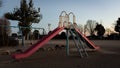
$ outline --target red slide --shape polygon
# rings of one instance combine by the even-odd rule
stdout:
[[[34,53],[41,47],[55,36],[61,31],[65,28],[64,27],[60,28],[58,27],[55,29],[50,33],[46,36],[44,37],[39,41],[35,44],[29,48],[24,52],[19,54],[13,54],[12,57],[13,58],[17,60],[24,58],[26,58],[30,56]]]
[[[100,47],[96,46],[84,35],[76,28],[75,29],[81,36],[87,44],[88,47],[94,49],[98,50],[99,48]]]

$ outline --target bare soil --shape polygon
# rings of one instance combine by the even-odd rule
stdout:
[[[5,50],[9,50],[14,51],[18,48],[19,50],[19,47],[9,48],[11,47],[5,47],[0,49],[1,52],[0,53],[0,68],[120,68],[120,40],[92,40],[92,42],[96,45],[100,47],[100,49],[96,51],[89,51],[89,50],[87,51],[88,55],[89,56],[85,56],[81,58],[76,50],[71,50],[76,47],[74,47],[74,44],[71,39],[70,44],[70,55],[68,56],[67,57],[65,48],[61,48],[55,49],[55,45],[66,45],[65,40],[52,40],[46,44],[43,48],[45,49],[43,50],[41,49],[35,53],[31,56],[25,59],[23,59],[19,61],[14,61],[11,57],[10,55],[3,55],[1,54],[2,50],[4,51]],[[28,48],[29,48],[29,46],[25,46],[23,50],[24,50]]]

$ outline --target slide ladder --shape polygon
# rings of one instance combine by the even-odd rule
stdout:
[[[84,46],[86,46],[84,44],[78,35],[75,31],[74,29],[70,29],[69,31],[73,38],[74,42],[79,54],[81,57],[81,58],[85,56],[89,56],[88,55],[86,51]],[[74,35],[75,35],[75,36],[74,37]]]

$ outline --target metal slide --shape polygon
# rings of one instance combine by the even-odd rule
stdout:
[[[86,43],[88,47],[94,49],[98,50],[99,48],[100,47],[96,46],[84,35],[76,28],[74,29],[80,34],[80,38],[82,38]]]
[[[44,37],[39,41],[35,44],[29,48],[24,52],[19,54],[13,54],[12,57],[13,58],[17,60],[24,58],[26,58],[30,56],[37,51],[37,50],[43,46],[44,46],[45,42],[46,43],[59,33],[61,31],[65,28],[64,27],[60,27],[62,28],[58,27],[55,29],[50,33],[46,36]]]

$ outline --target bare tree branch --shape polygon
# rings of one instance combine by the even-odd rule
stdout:
[[[88,20],[85,26],[85,29],[84,30],[90,34],[90,36],[94,35],[94,29],[96,26],[96,24],[97,22],[93,20]]]

